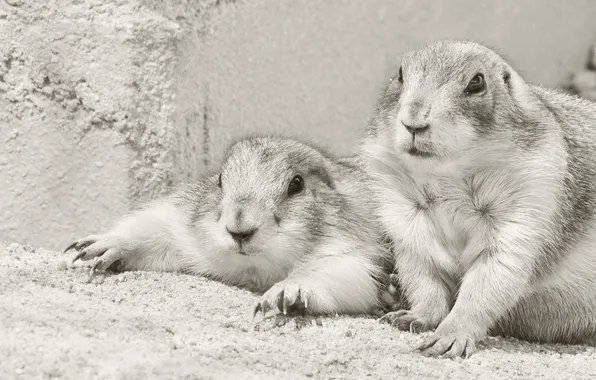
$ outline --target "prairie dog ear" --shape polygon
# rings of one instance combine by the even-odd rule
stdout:
[[[507,90],[512,97],[520,100],[520,102],[531,102],[533,95],[528,93],[527,87],[523,79],[509,64],[504,64],[501,68],[501,75],[503,82],[506,86]]]
[[[317,167],[313,168],[312,169],[308,171],[308,175],[316,177],[320,180],[327,186],[332,189],[335,189],[334,181],[333,180],[326,168],[322,166]]]
[[[510,86],[511,78],[511,72],[506,68],[505,68],[502,73],[502,77],[505,84],[505,85],[509,87]]]

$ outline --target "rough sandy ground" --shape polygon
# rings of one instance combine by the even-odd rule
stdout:
[[[259,324],[251,319],[251,309],[257,298],[248,292],[190,275],[138,272],[96,277],[92,283],[85,283],[88,274],[80,265],[73,268],[60,265],[65,255],[56,252],[0,243],[0,379],[281,379],[319,378],[324,379],[409,379],[520,378],[587,379],[596,377],[596,354],[594,348],[571,346],[541,346],[493,338],[473,357],[465,361],[457,361],[423,358],[409,350],[420,342],[420,336],[399,332],[370,318],[340,317],[322,319],[322,326],[311,324],[298,330],[294,322],[274,329],[270,320]]]

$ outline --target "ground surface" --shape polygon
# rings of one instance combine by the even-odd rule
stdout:
[[[80,266],[66,268],[63,260],[69,258],[59,253],[0,243],[0,379],[283,379],[319,378],[324,379],[444,379],[492,378],[511,379],[526,378],[581,379],[596,378],[596,351],[589,347],[567,346],[541,346],[493,338],[473,357],[465,361],[457,361],[423,358],[409,350],[420,343],[421,337],[397,331],[370,318],[339,317],[323,319],[322,326],[313,324],[297,330],[294,322],[274,329],[270,320],[260,324],[253,321],[251,310],[257,298],[250,293],[197,277],[187,275],[139,272],[97,277],[90,283],[85,283],[87,272]]]

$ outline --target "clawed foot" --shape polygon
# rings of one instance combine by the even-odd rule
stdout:
[[[277,309],[285,315],[289,314],[305,314],[309,306],[310,297],[312,296],[308,290],[302,285],[286,281],[283,281],[276,284],[265,293],[255,307],[253,315],[256,315],[259,311],[264,315],[271,310]]]
[[[476,341],[473,335],[462,331],[455,332],[447,333],[436,332],[423,341],[425,342],[416,349],[419,351],[425,356],[430,357],[453,358],[461,357],[468,358],[476,351]]]
[[[118,248],[114,241],[102,235],[91,235],[73,242],[65,249],[65,253],[73,249],[77,251],[77,255],[73,258],[72,263],[78,260],[87,261],[93,259],[95,260],[91,268],[90,273],[92,274],[97,271],[104,271],[123,258],[122,250]]]
[[[396,327],[400,330],[405,331],[409,331],[412,333],[421,333],[427,331],[432,330],[434,327],[431,321],[418,315],[418,314],[408,310],[400,310],[393,312],[389,312],[379,319],[380,322],[387,323],[394,327]]]

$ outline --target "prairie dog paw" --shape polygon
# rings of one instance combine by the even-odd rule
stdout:
[[[452,319],[447,319],[441,323],[434,333],[426,339],[417,349],[425,356],[431,357],[454,358],[460,357],[467,358],[471,356],[476,350],[476,343],[485,336],[481,333],[481,329],[476,329],[474,324],[464,323],[461,321],[453,324]]]
[[[118,239],[107,235],[90,235],[74,242],[65,249],[65,253],[73,249],[77,252],[76,256],[72,260],[73,263],[78,260],[86,261],[95,259],[90,272],[99,271],[103,271],[108,269],[115,263],[123,259],[124,257],[124,251]]]
[[[379,319],[380,322],[389,323],[391,326],[396,327],[400,330],[405,331],[409,331],[412,333],[422,333],[431,330],[437,326],[430,318],[426,318],[410,310],[398,310],[400,311],[389,312]]]
[[[436,332],[424,340],[423,344],[416,348],[425,356],[431,357],[454,358],[460,357],[469,358],[476,350],[476,341],[474,335],[463,331],[457,331],[448,333]]]
[[[285,315],[289,313],[294,313],[305,314],[309,306],[312,295],[311,291],[304,285],[285,280],[277,283],[270,288],[261,298],[255,307],[254,314],[255,315],[260,311],[264,314],[276,308]]]

